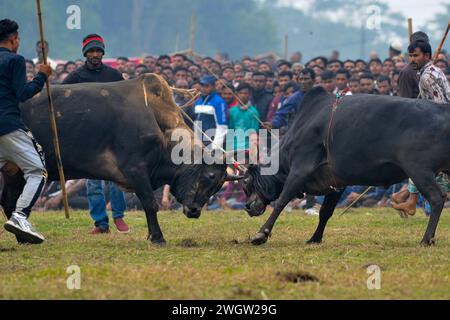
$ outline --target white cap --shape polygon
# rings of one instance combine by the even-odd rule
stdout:
[[[394,39],[396,40],[391,41],[390,47],[394,50],[397,51],[402,52],[402,42],[398,39]]]

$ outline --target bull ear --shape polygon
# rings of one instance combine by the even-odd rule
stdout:
[[[225,181],[236,181],[244,179],[246,177],[237,175],[229,174],[227,172],[225,179]]]

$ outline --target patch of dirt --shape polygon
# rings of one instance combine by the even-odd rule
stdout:
[[[276,275],[280,280],[287,282],[295,283],[316,282],[320,282],[319,278],[307,272],[299,271],[301,272],[277,272]]]
[[[197,247],[199,246],[197,242],[192,239],[184,239],[180,242],[180,246],[187,248]]]

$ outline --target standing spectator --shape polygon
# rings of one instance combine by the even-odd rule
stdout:
[[[126,62],[125,71],[127,73],[130,75],[130,78],[134,78],[135,77],[136,65],[133,61],[130,60]]]
[[[369,63],[369,67],[370,71],[375,79],[377,79],[381,74],[383,70],[383,64],[379,58],[374,58],[376,59],[372,59]]]
[[[148,69],[146,65],[142,64],[141,64],[137,66],[136,67],[135,72],[135,76],[137,77],[141,75],[141,74],[150,73],[150,70]]]
[[[421,99],[432,101],[439,104],[450,104],[450,85],[442,71],[432,63],[432,50],[430,45],[428,42],[421,40],[417,40],[410,44],[408,50],[410,57],[410,65],[415,71],[419,71],[419,87]],[[395,209],[403,212],[409,215],[414,215],[416,211],[416,207],[418,200],[418,194],[419,192],[411,179],[407,187],[410,195],[407,201],[403,203],[392,205]],[[449,190],[448,176],[442,173],[435,177],[443,192],[447,193]],[[430,212],[426,209],[425,211],[429,216]]]
[[[314,86],[315,78],[316,77],[315,73],[312,69],[308,68],[307,68],[301,71],[298,79],[299,87],[300,91],[304,94],[305,94],[311,90]]]
[[[400,72],[399,70],[394,70],[391,77],[391,81],[392,91],[394,96],[398,96],[398,83]]]
[[[273,99],[273,95],[266,91],[266,83],[267,79],[264,73],[257,72],[253,74],[252,81],[253,94],[252,95],[252,104],[257,108],[261,121],[265,122],[269,108],[270,104]]]
[[[231,82],[229,82],[223,88],[221,92],[221,96],[227,105],[227,117],[229,114],[229,112],[231,108],[236,106],[240,104],[239,103],[237,99],[235,97],[235,93],[234,88]]]
[[[391,75],[394,70],[394,63],[392,59],[388,58],[384,60],[383,65],[382,74],[387,76],[391,76]]]
[[[215,84],[216,80],[214,76],[209,75],[202,78],[200,82],[202,95],[195,105],[195,121],[197,125],[195,128],[195,132],[200,139],[208,146],[210,145],[210,141],[205,139],[202,133],[198,131],[197,127],[201,128],[202,131],[208,134],[208,135],[214,142],[210,147],[213,149],[217,149],[223,146],[228,127],[227,122],[227,107],[225,102],[218,94],[215,90]]]
[[[352,94],[356,94],[361,93],[360,84],[360,79],[357,77],[351,77],[349,80],[349,88],[352,93]]]
[[[345,95],[351,95],[352,93],[348,85],[350,75],[349,71],[344,68],[340,68],[336,73],[336,89],[334,93],[341,97]]]
[[[378,79],[377,83],[378,89],[380,95],[388,95],[393,96],[391,84],[391,80],[388,76],[384,75],[381,75]]]
[[[117,65],[116,68],[120,73],[124,73],[127,72],[126,67],[127,61],[128,63],[128,58],[126,57],[118,57],[116,60]]]
[[[89,206],[91,216],[95,223],[95,227],[91,230],[90,234],[94,234],[109,233],[109,221],[106,209],[106,202],[104,192],[104,188],[105,184],[109,184],[109,192],[115,226],[120,233],[129,233],[129,228],[123,219],[126,206],[124,194],[114,183],[88,179],[86,183]],[[86,62],[83,67],[73,72],[65,79],[64,84],[68,84],[92,82],[115,82],[123,80],[120,72],[102,63],[105,50],[104,40],[97,34],[90,34],[83,39],[83,46],[82,50],[83,54],[86,58]]]
[[[266,77],[266,84],[265,88],[267,92],[272,94],[273,95],[274,90],[274,86],[275,76],[273,72],[271,71],[269,71],[265,73]]]
[[[292,64],[297,63],[301,63],[302,61],[302,53],[298,51],[294,52],[291,56],[290,61]]]
[[[286,128],[289,124],[291,118],[297,111],[297,109],[301,102],[304,96],[302,92],[301,93],[298,86],[294,81],[290,81],[283,87],[283,91],[284,99],[281,106],[276,113],[273,119],[270,127],[274,129]]]
[[[77,68],[77,67],[76,63],[72,61],[68,61],[64,66],[64,71],[65,71],[70,74],[70,73],[74,72]]]
[[[229,135],[227,141],[229,141],[226,146],[232,146],[234,151],[249,151],[249,140],[250,136],[256,134],[259,129],[259,114],[257,108],[251,104],[250,100],[251,90],[251,86],[242,82],[236,90],[239,100],[238,106],[232,107],[230,110],[229,125],[229,129],[238,130]]]
[[[344,62],[344,68],[350,72],[354,72],[353,71],[355,67],[355,62],[351,60],[347,60],[345,61]]]
[[[166,55],[161,55],[158,57],[157,64],[160,64],[162,68],[169,67],[171,66],[171,60],[170,56]]]
[[[145,65],[149,72],[154,72],[155,66],[156,68],[157,60],[155,57],[151,56],[147,56],[144,58],[143,65]]]
[[[411,98],[416,99],[419,94],[419,86],[417,78],[417,71],[409,63],[407,66],[401,69],[397,68],[395,69],[401,70],[399,75],[398,82],[398,95],[402,97]],[[418,40],[422,40],[428,43],[429,39],[428,36],[423,32],[419,31],[411,34],[410,42],[412,43]]]
[[[225,82],[230,82],[234,80],[235,75],[234,68],[231,66],[227,66],[226,68],[225,66],[222,72],[222,77],[227,81]]]
[[[173,74],[174,72],[174,77],[173,79],[175,82],[179,80],[187,80],[187,76],[188,70],[186,68],[182,67],[178,67],[174,69]]]
[[[172,69],[174,69],[175,71],[176,68],[183,67],[184,63],[187,59],[187,57],[185,55],[181,54],[174,54],[172,60]]]
[[[375,88],[375,84],[373,75],[369,73],[365,73],[361,76],[360,81],[360,91],[361,93],[370,94],[378,94],[377,90]]]
[[[35,49],[36,51],[37,57],[33,59],[32,60],[35,65],[38,65],[43,63],[42,46],[40,39],[39,41],[37,41]],[[57,64],[54,60],[49,57],[49,52],[50,50],[49,45],[47,41],[44,41],[45,47],[45,52],[47,59],[47,65],[48,63],[51,67],[53,71],[54,69],[55,71]]]
[[[327,66],[327,70],[332,71],[330,72],[336,73],[337,71],[338,70],[343,67],[343,63],[339,60],[329,60]]]
[[[277,64],[277,68],[279,73],[286,71],[290,71],[292,67],[292,64],[289,62],[285,60],[279,60]]]
[[[336,88],[336,76],[332,71],[326,70],[321,74],[322,82],[321,84],[328,93],[332,94]]]

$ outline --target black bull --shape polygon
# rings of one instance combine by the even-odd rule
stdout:
[[[450,168],[450,105],[440,105],[429,101],[372,95],[345,96],[337,108],[330,127],[331,112],[334,98],[321,88],[315,88],[305,96],[294,122],[280,143],[280,168],[277,174],[270,176],[261,176],[259,167],[251,167],[244,182],[246,192],[249,197],[247,204],[247,212],[252,216],[262,215],[269,203],[276,200],[274,210],[269,218],[252,241],[255,246],[266,242],[279,215],[286,205],[295,197],[303,197],[303,193],[326,196],[320,211],[319,225],[308,243],[321,243],[325,227],[343,193],[343,187],[353,185],[389,186],[410,177],[431,206],[432,211],[422,244],[429,245],[434,243],[435,233],[446,196],[435,180],[435,175],[442,171],[447,172]]]
[[[142,203],[146,215],[149,234],[152,242],[160,244],[165,241],[157,220],[158,205],[152,191],[165,184],[171,184],[171,191],[180,203],[184,204],[184,213],[191,218],[198,218],[204,205],[212,194],[216,193],[227,178],[225,165],[186,164],[176,165],[171,161],[171,151],[175,143],[169,138],[174,129],[185,129],[192,133],[185,124],[177,106],[173,102],[171,91],[163,79],[155,75],[149,74],[130,81],[111,83],[95,83],[60,86],[55,86],[52,91],[56,111],[63,166],[67,180],[86,178],[113,181],[127,189],[134,191]],[[45,151],[46,164],[50,180],[59,180],[54,153],[53,141],[47,108],[47,97],[44,91],[40,96],[35,97],[21,107],[25,122]],[[23,174],[19,173],[12,176],[3,173],[5,183],[1,203],[8,217],[12,214],[17,200],[24,186]]]

